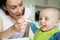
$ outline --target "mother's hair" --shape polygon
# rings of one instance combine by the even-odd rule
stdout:
[[[3,8],[1,7],[6,6],[6,1],[8,0],[0,0],[0,7]]]
[[[6,14],[9,15],[8,11],[4,10],[3,6],[6,7],[6,4],[7,0],[0,0],[0,8],[5,11]],[[24,7],[22,15],[24,15],[25,11],[25,7]]]

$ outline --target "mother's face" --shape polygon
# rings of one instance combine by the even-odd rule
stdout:
[[[19,19],[22,15],[24,8],[22,1],[23,0],[7,0],[5,10],[9,12],[9,15],[16,19]]]

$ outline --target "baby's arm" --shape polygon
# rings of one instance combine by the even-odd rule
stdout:
[[[60,40],[60,31],[58,32],[57,32],[52,36],[48,39],[50,40]]]

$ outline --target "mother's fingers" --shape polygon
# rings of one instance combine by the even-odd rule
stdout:
[[[24,22],[20,23],[19,24],[17,23],[15,24],[15,28],[17,31],[24,30],[27,26],[27,22]]]
[[[25,27],[24,26],[19,24],[20,25],[16,24],[15,27],[16,31],[20,31],[24,29]]]
[[[26,21],[24,18],[16,21],[19,23],[21,23]]]

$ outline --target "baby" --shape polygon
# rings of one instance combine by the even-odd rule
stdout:
[[[39,17],[39,22],[40,28],[36,31],[34,36],[33,39],[34,40],[60,40],[60,31],[55,27],[58,27],[59,21],[59,10],[55,8],[51,7],[47,8],[46,8],[41,11]]]

